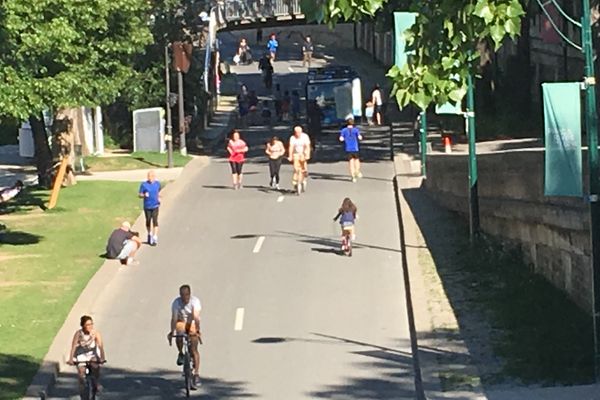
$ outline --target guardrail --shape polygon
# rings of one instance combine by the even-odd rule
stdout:
[[[273,18],[285,16],[301,15],[300,0],[224,0],[225,17],[227,21],[244,20],[254,20],[262,18]]]

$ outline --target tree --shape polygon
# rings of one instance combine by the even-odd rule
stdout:
[[[405,34],[407,40],[408,62],[403,68],[393,67],[387,74],[394,82],[394,92],[399,106],[403,107],[412,102],[423,110],[433,101],[437,104],[461,102],[466,93],[466,80],[468,75],[478,72],[479,66],[480,50],[488,45],[497,51],[507,37],[514,39],[519,35],[522,16],[524,12],[519,0],[471,0],[465,1],[447,0],[433,1],[411,0],[397,0],[390,3],[398,6],[398,10],[413,12],[417,14],[416,23]],[[387,0],[302,0],[303,12],[311,19],[325,22],[332,26],[343,20],[358,20],[366,16],[373,16],[384,7]]]
[[[149,27],[151,16],[149,3],[145,0],[40,0],[33,2],[26,0],[5,0],[0,3],[0,113],[23,120],[29,120],[33,129],[37,169],[40,185],[49,187],[52,165],[52,156],[49,147],[42,113],[49,111],[54,114],[63,107],[76,106],[91,106],[109,103],[117,97],[133,74],[132,63],[134,56],[142,52],[152,39]]]
[[[152,107],[164,104],[165,95],[164,56],[164,46],[177,41],[181,41],[195,44],[196,54],[202,46],[206,28],[206,23],[199,17],[202,11],[208,12],[210,8],[210,0],[148,0],[151,17],[150,29],[153,39],[139,55],[134,58],[133,65],[134,71],[117,100],[104,109],[104,118],[105,126],[112,136],[120,145],[127,146],[131,145],[130,130],[131,122],[131,110],[139,108]],[[204,59],[192,62],[192,67],[184,77],[185,93],[203,94],[203,87],[198,87],[201,83],[204,70]],[[186,109],[202,108],[205,104],[191,104],[186,94]],[[176,81],[175,71],[172,71],[172,82]]]

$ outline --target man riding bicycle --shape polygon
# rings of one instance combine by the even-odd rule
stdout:
[[[301,126],[295,126],[293,135],[290,138],[288,152],[289,155],[288,160],[293,163],[294,172],[292,180],[294,188],[300,182],[302,185],[302,191],[306,190],[306,178],[308,174],[307,167],[307,162],[310,158],[311,152],[311,143],[309,135],[304,133]]]
[[[191,295],[191,287],[186,284],[181,286],[179,290],[180,296],[175,299],[172,304],[172,315],[170,325],[170,330],[167,336],[170,344],[173,337],[187,334],[194,363],[194,378],[192,382],[192,387],[196,387],[199,383],[199,376],[200,356],[197,344],[201,343],[200,320],[201,303],[197,297]],[[182,365],[184,361],[183,348],[183,339],[180,337],[176,337],[176,344],[179,352],[177,360],[177,365]]]

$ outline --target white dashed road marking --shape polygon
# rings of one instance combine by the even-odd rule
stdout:
[[[254,247],[253,252],[253,253],[257,253],[261,251],[260,250],[264,241],[265,241],[265,237],[264,236],[260,236],[257,241]]]
[[[244,308],[237,308],[236,311],[234,327],[235,332],[236,331],[240,331],[243,329],[244,315]]]
[[[277,198],[277,202],[283,202],[285,197],[282,195],[281,195]]]

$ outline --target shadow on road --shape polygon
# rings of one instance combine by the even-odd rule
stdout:
[[[102,371],[101,383],[103,387],[101,398],[109,400],[124,399],[164,399],[185,398],[183,378],[180,371],[166,370],[135,371],[133,370],[104,367]],[[202,377],[202,386],[191,393],[193,398],[209,400],[248,398],[256,397],[256,395],[247,391],[245,382],[237,381],[227,381],[220,379],[208,377]],[[50,398],[70,398],[77,394],[77,388],[70,386],[76,382],[76,374],[62,374],[63,382],[58,384],[52,392]]]

